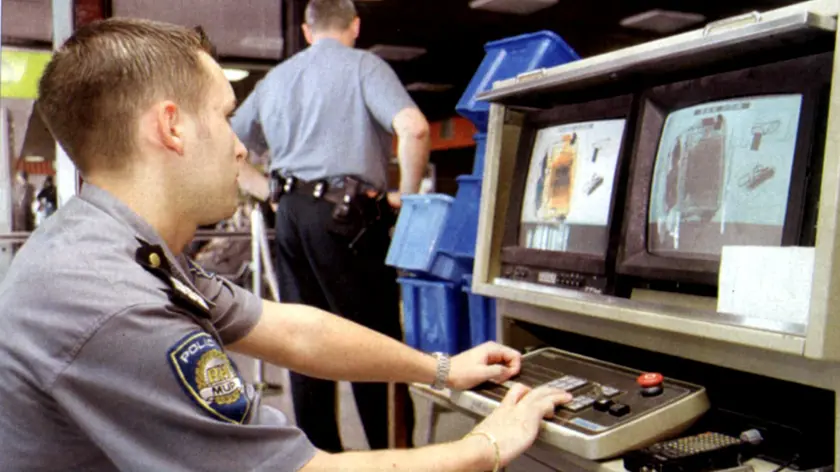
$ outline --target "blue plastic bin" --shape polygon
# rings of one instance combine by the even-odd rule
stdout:
[[[424,195],[402,195],[402,205],[386,259],[386,264],[398,268],[411,271],[428,272],[434,263],[439,239],[454,199],[450,195],[438,194],[428,194]]]
[[[489,112],[489,103],[475,98],[478,94],[491,90],[494,82],[514,77],[522,73],[542,68],[552,67],[580,59],[577,53],[558,35],[550,31],[541,31],[533,33],[526,34],[485,43],[485,57],[463,95],[456,106],[456,112],[470,120],[482,131],[486,131]]]
[[[438,249],[445,224],[454,200],[452,196],[441,194],[426,194],[424,195],[406,195],[402,197],[402,206],[386,259],[387,265],[421,275],[426,275],[460,283],[466,269],[453,255],[439,252]]]
[[[478,133],[474,135],[474,140],[476,144],[476,151],[474,159],[474,163],[472,173],[473,176],[479,177],[483,177],[486,148],[487,133]]]
[[[398,278],[402,293],[405,339],[406,344],[425,352],[443,352],[456,355],[469,347],[469,332],[468,319],[465,312],[466,297],[459,288],[459,284],[445,281],[437,281],[411,277]]]
[[[464,278],[463,291],[467,294],[468,302],[468,311],[470,338],[470,347],[474,347],[488,341],[496,341],[496,299],[490,298],[472,293],[471,287],[472,283],[472,276],[467,274]]]
[[[449,213],[439,247],[439,251],[463,261],[472,261],[474,257],[477,234],[482,183],[482,178],[469,175],[457,176],[459,188]]]

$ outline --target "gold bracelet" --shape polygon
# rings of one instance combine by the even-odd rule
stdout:
[[[485,437],[489,440],[492,445],[494,449],[495,459],[494,457],[495,464],[492,472],[498,472],[501,465],[501,460],[500,449],[498,443],[496,439],[492,434],[482,431],[475,431],[468,434],[463,438],[466,438],[472,436],[481,436]]]

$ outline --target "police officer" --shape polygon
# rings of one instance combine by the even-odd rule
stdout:
[[[18,254],[0,288],[0,467],[4,470],[177,471],[255,470],[288,471],[416,469],[421,470],[488,470],[508,462],[534,441],[541,418],[569,396],[555,389],[513,387],[502,406],[466,437],[419,451],[412,450],[335,454],[320,451],[278,411],[254,404],[254,397],[226,352],[235,351],[321,378],[427,383],[461,389],[492,379],[503,381],[519,372],[520,355],[508,348],[491,343],[452,358],[433,357],[359,325],[313,307],[267,302],[194,264],[181,253],[199,226],[231,217],[238,203],[237,173],[247,152],[226,120],[235,109],[234,91],[196,33],[174,25],[114,18],[80,29],[56,52],[44,72],[39,88],[39,109],[52,132],[84,177],[85,187],[32,235]]]
[[[429,156],[429,125],[388,64],[372,53],[353,48],[361,26],[352,0],[310,0],[305,10],[304,35],[311,46],[271,70],[237,111],[232,121],[234,130],[247,147],[259,153],[267,148],[271,155],[276,210],[277,272],[282,300],[319,307],[396,339],[402,339],[396,271],[385,265],[395,207],[399,207],[399,193],[418,193]],[[318,448],[336,452],[342,450],[336,416],[336,383],[292,371],[291,380],[297,423]],[[387,384],[353,383],[355,402],[372,450],[388,447]],[[387,196],[387,167],[392,151],[392,132],[398,136],[399,191]],[[409,397],[404,413],[409,433],[413,426],[413,407]]]

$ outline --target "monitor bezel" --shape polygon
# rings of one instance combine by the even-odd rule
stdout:
[[[530,111],[525,113],[514,169],[514,173],[500,257],[502,263],[584,274],[607,276],[612,270],[621,228],[619,208],[623,208],[623,197],[625,192],[628,157],[634,129],[636,99],[634,94],[630,93],[585,101],[580,103],[558,105],[546,110]],[[522,206],[537,133],[544,128],[578,123],[614,119],[626,119],[619,147],[620,151],[617,159],[607,224],[608,232],[608,242],[602,254],[596,255],[571,251],[561,252],[526,248],[519,245]]]
[[[824,143],[816,143],[818,119],[824,88],[830,84],[833,54],[822,53],[788,60],[709,75],[653,87],[642,92],[639,105],[639,117],[636,127],[624,221],[616,268],[617,273],[650,281],[660,281],[717,286],[720,261],[674,256],[665,257],[649,253],[647,244],[649,204],[653,174],[661,136],[668,113],[684,108],[717,101],[773,95],[802,94],[802,101],[796,145],[792,165],[787,210],[782,236],[781,246],[799,245],[802,236],[804,208],[810,183],[808,176],[813,157]]]

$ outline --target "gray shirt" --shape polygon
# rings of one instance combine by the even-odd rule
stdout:
[[[312,458],[316,450],[299,430],[289,425],[282,413],[265,406],[253,410],[252,389],[245,385],[222,346],[242,338],[253,328],[261,314],[261,299],[173,254],[152,227],[106,191],[86,183],[82,191],[35,232],[16,257],[0,290],[0,470],[173,471],[255,470],[296,471]]]
[[[257,153],[269,150],[271,155],[271,169],[306,180],[314,180],[344,175],[355,175],[382,191],[387,187],[387,164],[393,153],[392,123],[398,111],[416,106],[389,65],[379,57],[367,51],[348,47],[333,39],[321,39],[313,45],[272,69],[240,106],[232,120],[233,129],[246,146]]]

